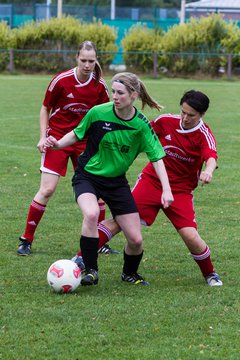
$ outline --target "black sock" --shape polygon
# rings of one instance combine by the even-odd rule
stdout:
[[[98,248],[99,238],[87,237],[82,235],[80,239],[80,247],[82,252],[82,256],[86,269],[86,270],[93,269],[98,271],[98,266],[97,262],[98,256]]]
[[[130,255],[126,254],[125,249],[124,251],[124,258],[123,273],[125,273],[127,275],[131,275],[137,272],[138,268],[142,258],[143,254],[143,251],[141,254],[137,255]]]

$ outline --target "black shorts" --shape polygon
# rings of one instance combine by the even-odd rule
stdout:
[[[92,193],[96,195],[97,199],[102,198],[108,206],[114,218],[118,215],[121,215],[138,212],[135,202],[131,193],[131,189],[125,176],[116,177],[112,178],[108,178],[100,176],[96,176],[87,172],[83,170],[81,172],[74,175],[72,180],[72,184],[74,189],[76,201],[81,194],[86,193]]]

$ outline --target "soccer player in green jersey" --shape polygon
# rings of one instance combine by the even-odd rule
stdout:
[[[118,73],[112,79],[112,94],[113,102],[95,106],[88,112],[80,124],[72,131],[59,140],[51,136],[45,141],[45,148],[59,149],[70,145],[88,135],[88,140],[85,151],[78,157],[78,166],[72,181],[77,202],[83,214],[82,230],[80,241],[80,246],[85,267],[85,272],[81,280],[81,285],[92,285],[98,283],[98,244],[99,240],[97,227],[99,210],[97,199],[102,198],[107,204],[112,214],[124,233],[127,241],[124,251],[124,262],[121,280],[136,284],[149,285],[138,273],[138,268],[143,255],[143,241],[141,233],[140,218],[125,174],[132,163],[139,153],[144,152],[152,163],[163,188],[161,199],[164,208],[169,207],[173,200],[172,194],[164,164],[162,159],[165,155],[163,148],[146,117],[134,107],[133,103],[138,98],[142,101],[142,110],[145,105],[160,110],[161,106],[149,95],[144,85],[136,75],[131,73]]]

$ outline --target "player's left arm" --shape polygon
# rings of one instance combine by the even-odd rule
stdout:
[[[199,180],[200,180],[202,187],[204,184],[208,184],[212,181],[213,175],[214,172],[217,167],[217,163],[215,158],[211,157],[207,159],[205,169],[201,171]]]
[[[205,167],[202,168],[200,173],[199,180],[200,181],[202,186],[204,186],[204,184],[208,184],[212,181],[213,175],[214,172],[217,167],[217,161],[218,157],[216,145],[216,140],[210,128],[205,124],[204,123],[204,128],[203,126],[204,131],[202,131],[201,144],[200,149],[201,147],[201,154],[202,158],[205,163]]]

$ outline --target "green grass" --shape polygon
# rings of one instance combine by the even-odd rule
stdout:
[[[145,83],[151,94],[165,107],[164,112],[179,112],[179,100],[184,91],[193,88],[206,92],[212,101],[205,119],[216,135],[219,153],[219,168],[216,172],[213,183],[197,190],[195,194],[195,206],[200,232],[211,248],[213,261],[224,282],[223,288],[210,288],[205,284],[196,265],[190,257],[186,248],[167,219],[161,213],[152,228],[143,228],[145,251],[140,271],[151,283],[150,287],[139,287],[121,283],[122,256],[99,256],[100,280],[98,287],[79,288],[75,294],[59,295],[53,293],[47,283],[46,276],[48,268],[53,261],[62,258],[71,258],[78,248],[81,223],[81,215],[73,199],[71,184],[72,170],[70,166],[66,178],[61,181],[55,195],[51,200],[36,234],[31,256],[27,258],[16,257],[18,237],[23,231],[29,205],[39,186],[39,168],[40,156],[36,147],[39,134],[39,110],[50,76],[7,76],[0,75],[0,119],[1,127],[0,150],[1,172],[1,252],[0,337],[1,341],[0,359],[9,360],[37,359],[105,360],[238,360],[240,356],[239,338],[240,334],[239,229],[239,180],[240,176],[239,157],[240,141],[239,100],[240,82],[171,79],[153,80],[145,79]],[[127,175],[132,186],[137,176],[146,161],[146,156],[139,156]],[[112,240],[112,247],[122,252],[124,237],[120,235]],[[146,108],[145,112],[151,120],[158,114]]]

